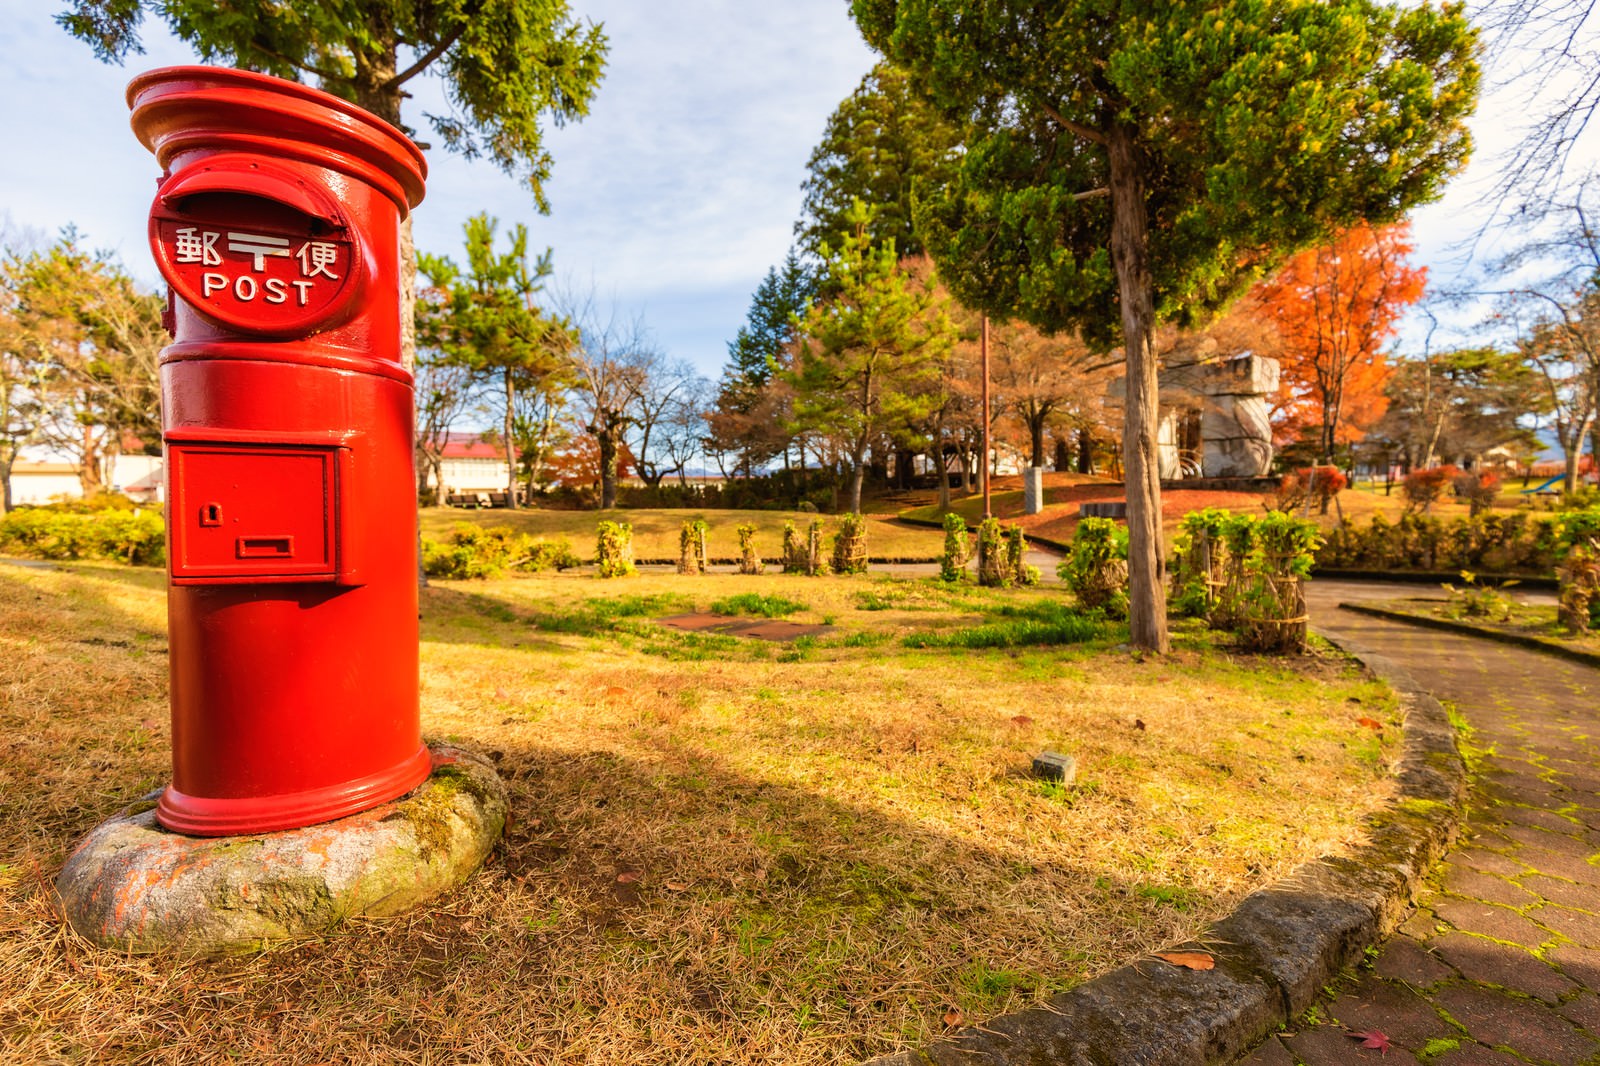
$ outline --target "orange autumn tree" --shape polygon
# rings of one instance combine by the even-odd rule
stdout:
[[[1322,461],[1332,462],[1336,446],[1358,440],[1383,414],[1388,403],[1383,390],[1393,371],[1380,348],[1393,334],[1400,314],[1423,294],[1427,270],[1409,266],[1411,247],[1409,222],[1377,228],[1361,223],[1338,232],[1331,243],[1298,253],[1273,277],[1256,288],[1262,315],[1276,326],[1280,339],[1281,380],[1278,416],[1279,427],[1293,439],[1314,428]]]

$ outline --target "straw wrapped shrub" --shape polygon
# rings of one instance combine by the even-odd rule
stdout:
[[[758,575],[764,573],[764,563],[754,545],[754,538],[758,528],[754,525],[747,522],[736,527],[740,548],[740,558],[737,572],[742,575]]]
[[[1113,617],[1126,617],[1128,606],[1128,531],[1113,519],[1086,516],[1080,521],[1075,532],[1070,554],[1058,565],[1058,573],[1085,608],[1100,608]]]
[[[598,527],[598,541],[596,557],[598,576],[604,578],[621,577],[635,573],[633,550],[633,532],[630,524],[603,520]]]
[[[863,515],[858,513],[848,513],[840,517],[838,529],[833,538],[832,569],[837,574],[862,574],[868,571],[868,551],[866,531],[866,521]]]
[[[941,559],[940,580],[947,582],[958,582],[964,579],[966,565],[970,557],[970,546],[965,519],[957,513],[951,512],[943,516],[944,541],[943,554]]]

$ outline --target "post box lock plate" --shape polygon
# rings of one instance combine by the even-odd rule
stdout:
[[[227,328],[272,336],[304,335],[337,323],[357,291],[363,261],[354,231],[336,200],[314,180],[245,156],[225,155],[182,169],[162,182],[151,210],[149,236],[156,263],[177,296],[203,316]]]

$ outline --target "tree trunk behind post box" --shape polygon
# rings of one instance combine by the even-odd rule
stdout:
[[[1149,268],[1146,195],[1132,128],[1115,121],[1108,131],[1111,194],[1113,205],[1112,250],[1118,281],[1124,334],[1127,384],[1124,413],[1124,471],[1129,537],[1129,602],[1130,642],[1133,647],[1163,653],[1169,650],[1162,568],[1160,489],[1156,442],[1158,419],[1157,362],[1149,339],[1153,321],[1153,281]]]
[[[354,50],[359,62],[355,91],[355,103],[395,127],[401,128],[401,105],[405,93],[397,86],[385,88],[397,73],[397,52],[392,46],[375,65],[364,62],[365,52]],[[417,259],[414,241],[412,212],[406,211],[400,221],[399,240],[400,266],[400,345],[399,362],[408,371],[414,371],[416,340],[415,316]],[[416,535],[417,549],[417,580],[419,589],[429,587],[424,565],[419,510]],[[369,20],[376,23],[383,18],[383,12],[375,10],[369,14]],[[442,495],[444,487],[441,480],[437,489]],[[386,39],[374,33],[374,40]]]
[[[505,412],[503,427],[508,468],[507,497],[507,508],[514,510],[518,507],[517,498],[516,453],[513,439],[514,425],[514,407],[515,387],[512,368],[508,366],[504,369],[505,381]]]

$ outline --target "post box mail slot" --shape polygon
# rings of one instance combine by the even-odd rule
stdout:
[[[174,584],[226,584],[252,582],[332,582],[340,579],[340,485],[343,448],[177,443],[169,444],[171,569]]]
[[[150,214],[150,241],[157,264],[176,295],[202,315],[224,326],[273,335],[297,335],[335,322],[360,287],[362,263],[348,223],[334,201],[314,186],[263,162],[222,154],[163,182]]]

